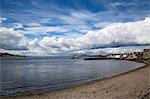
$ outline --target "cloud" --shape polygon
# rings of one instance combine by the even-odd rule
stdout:
[[[38,32],[66,32],[68,30],[61,27],[55,26],[57,27],[45,26],[38,26],[36,27],[31,27],[23,28],[28,31],[37,33]],[[32,23],[32,25],[33,25],[33,24]]]
[[[19,23],[13,23],[13,28],[17,29],[18,28],[23,28],[23,24]]]
[[[8,50],[14,50],[19,49],[17,50],[21,49],[19,50],[26,49],[26,48],[23,44],[23,43],[25,39],[24,37],[20,32],[16,31],[12,28],[10,28],[0,27],[0,41],[1,39],[0,44],[0,48]]]
[[[41,24],[37,23],[28,23],[27,26],[34,27],[43,26]]]
[[[136,52],[140,52],[144,49],[146,49],[150,48],[150,44],[149,46],[130,46],[120,47],[108,48],[104,48],[94,49],[86,50],[74,51],[69,54],[75,54],[75,55],[79,54],[80,55],[84,54],[89,55],[96,55],[100,54],[103,55],[110,54],[114,53],[112,54],[121,53],[125,53]]]
[[[42,48],[38,46],[38,41],[39,41],[38,39],[30,40],[25,37],[21,32],[16,30],[13,28],[0,27],[0,52],[6,52],[14,54],[30,55],[47,55],[48,51],[47,53],[44,49],[40,49]]]
[[[124,46],[139,45],[150,44],[150,18],[145,18],[145,20],[135,22],[119,23],[112,24],[100,30],[96,31],[90,31],[84,35],[83,35],[79,37],[72,38],[60,37],[45,37],[40,41],[40,45],[45,48],[49,49],[53,49],[57,51],[70,51],[87,49],[100,48],[109,47]]]
[[[142,20],[146,17],[150,16],[149,11],[149,0],[140,1],[142,0],[126,1],[112,1],[102,0],[86,1],[86,2],[78,0],[78,1],[65,2],[61,1],[51,0],[50,1],[40,0],[25,2],[27,1],[18,1],[14,2],[8,1],[3,0],[1,4],[6,5],[1,8],[3,17],[0,17],[0,23],[2,23],[3,28],[0,28],[3,33],[0,34],[1,45],[0,47],[3,49],[12,51],[13,49],[25,54],[29,53],[30,54],[40,53],[43,54],[49,53],[78,52],[83,51],[90,52],[90,50],[95,51],[94,49],[102,49],[111,47],[141,45],[150,44],[149,38],[150,38],[149,22],[149,18]],[[24,52],[18,51],[21,49],[29,49]],[[7,39],[3,39],[4,36]],[[20,34],[20,36],[17,35]]]
[[[6,20],[8,19],[4,17],[0,17],[0,23],[1,23]]]
[[[149,48],[150,42],[150,18],[148,17],[144,19],[146,20],[142,20],[134,22],[119,23],[115,23],[108,25],[101,29],[100,30],[90,31],[85,34],[73,37],[68,36],[54,37],[56,36],[49,37],[51,36],[44,36],[44,37],[40,39],[36,38],[32,40],[28,40],[23,34],[18,31],[11,28],[7,28],[3,27],[0,28],[0,38],[2,42],[0,42],[1,48],[2,49],[9,51],[13,51],[14,49],[23,54],[32,55],[42,55],[55,54],[66,53],[70,54],[79,53],[104,53],[121,52],[131,51],[139,49],[146,48],[144,47],[138,48],[138,46],[145,46]],[[48,27],[44,29],[56,30],[55,31],[58,29],[53,29]],[[20,49],[24,49],[24,50],[25,51],[20,51]],[[30,29],[32,30],[33,29],[34,31],[34,27]],[[35,30],[37,30],[37,27],[35,27]],[[38,27],[40,31],[42,29]],[[134,48],[133,48],[129,46],[134,46]],[[44,32],[43,27],[41,33],[43,30]],[[28,49],[29,50],[25,50],[25,49]],[[58,30],[60,29],[59,27]]]

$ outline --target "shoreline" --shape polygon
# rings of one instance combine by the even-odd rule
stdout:
[[[106,77],[99,79],[84,83],[80,84],[81,85],[76,85],[72,87],[68,88],[61,89],[52,91],[46,90],[45,91],[31,92],[22,93],[18,95],[14,96],[0,96],[1,98],[5,98],[10,99],[8,98],[15,99],[34,99],[34,97],[39,97],[41,99],[45,99],[49,97],[50,99],[51,96],[51,99],[59,99],[60,97],[58,96],[62,96],[61,97],[61,99],[66,99],[66,97],[68,97],[67,99],[72,98],[70,99],[74,98],[73,99],[77,96],[75,94],[75,97],[71,97],[70,95],[66,95],[66,94],[71,93],[75,93],[77,88],[79,92],[80,90],[82,93],[82,87],[89,87],[89,85],[93,85],[93,83],[97,85],[96,83],[104,82],[108,80],[112,80],[117,83],[115,80],[115,78],[123,78],[120,76],[125,76],[131,74],[129,73],[137,72],[143,69],[148,68],[148,69],[149,72],[146,72],[149,73],[149,74],[146,75],[150,75],[150,69],[150,64],[145,64],[144,66],[137,68],[133,70],[128,71],[123,73],[121,73],[117,75],[113,75],[109,77]],[[112,89],[107,89],[108,93],[109,91],[110,90]],[[148,90],[150,87],[150,85],[148,85]],[[142,96],[141,94],[141,98],[144,94],[146,94],[145,92]],[[93,88],[89,90],[95,89],[96,88]],[[62,95],[62,93],[64,94],[65,92],[65,95]],[[150,78],[146,79],[149,80],[150,80]],[[99,90],[102,88],[98,88]],[[108,98],[104,98],[102,99],[106,99]],[[96,93],[96,91],[93,92]],[[84,99],[85,99],[87,98],[82,98]],[[149,91],[148,94],[150,93]],[[80,96],[82,97],[82,95]],[[112,99],[111,97],[110,99]],[[49,96],[50,94],[50,97]]]

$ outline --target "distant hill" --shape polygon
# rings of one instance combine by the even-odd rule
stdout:
[[[8,56],[17,57],[25,57],[25,56],[13,54],[7,53],[1,53],[0,51],[0,57],[10,57]]]

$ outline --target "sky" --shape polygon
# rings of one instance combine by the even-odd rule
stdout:
[[[64,55],[87,54],[99,54],[118,53],[122,53],[136,51],[140,51],[146,48],[150,48],[150,0],[1,0],[0,3],[0,50],[1,52],[18,53],[16,54],[45,56],[54,55]]]

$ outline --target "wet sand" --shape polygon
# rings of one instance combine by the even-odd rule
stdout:
[[[143,67],[142,68],[131,71],[120,75],[108,78],[106,78],[102,80],[93,81],[85,84],[83,84],[70,88],[57,91],[40,93],[41,94],[33,94],[23,95],[12,97],[7,97],[7,99],[150,99],[150,65],[147,65]]]

